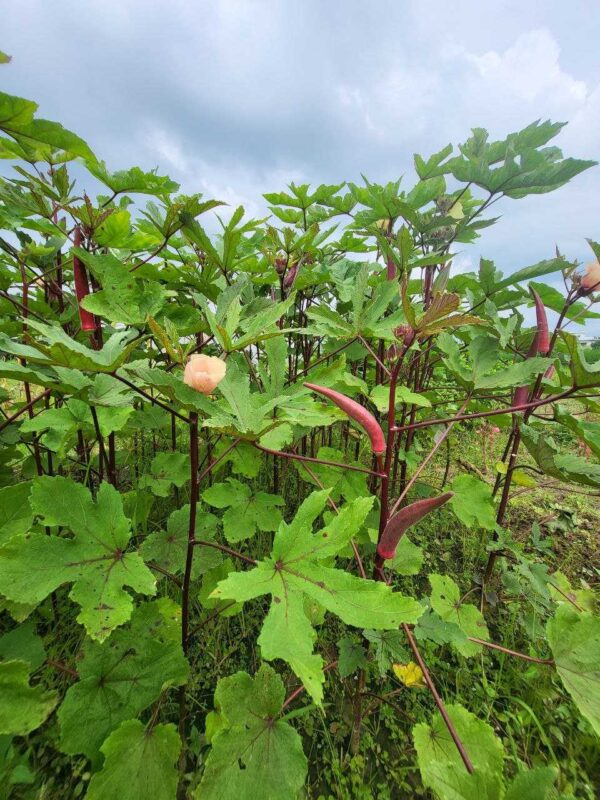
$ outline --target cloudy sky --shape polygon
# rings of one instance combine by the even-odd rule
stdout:
[[[281,189],[291,180],[314,183],[359,180],[361,172],[376,182],[403,176],[410,187],[413,152],[428,155],[449,143],[463,142],[474,125],[487,128],[493,137],[502,137],[538,118],[570,122],[557,141],[567,155],[600,160],[600,5],[597,0],[547,0],[541,4],[499,0],[492,4],[473,0],[370,0],[29,0],[0,0],[0,49],[13,55],[13,63],[1,69],[1,89],[39,101],[41,114],[79,133],[112,170],[129,166],[155,167],[179,181],[186,192],[200,191],[231,203],[242,202],[252,214],[262,212],[261,192]],[[460,270],[476,265],[482,253],[506,272],[553,255],[555,243],[569,258],[591,259],[585,237],[600,239],[600,170],[597,166],[556,193],[496,205],[504,218],[456,260]]]

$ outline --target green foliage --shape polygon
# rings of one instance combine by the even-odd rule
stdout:
[[[150,474],[142,477],[139,484],[140,488],[147,488],[155,495],[161,497],[167,497],[171,486],[182,487],[189,478],[190,468],[190,460],[187,454],[174,452],[170,453],[164,452],[157,455],[152,461],[150,468]]]
[[[11,538],[0,550],[3,566],[0,575],[0,591],[11,600],[23,603],[38,603],[64,583],[72,581],[71,597],[82,607],[78,618],[92,638],[104,641],[113,629],[130,619],[134,603],[125,586],[144,594],[155,594],[156,581],[137,553],[126,551],[131,535],[129,520],[123,514],[121,497],[115,489],[106,483],[101,486],[95,503],[86,487],[68,479],[43,477],[34,481],[31,497],[31,508],[46,526],[64,526],[75,534],[72,539],[38,533],[30,533]]]
[[[453,273],[453,258],[497,220],[487,214],[492,202],[553,191],[594,163],[565,157],[552,143],[563,124],[538,121],[496,142],[478,127],[466,142],[414,160],[418,180],[297,186],[265,195],[271,216],[256,220],[200,194],[182,195],[171,178],[134,167],[113,173],[73,132],[37,117],[36,103],[0,94],[0,257],[0,797],[247,798],[435,796],[455,800],[593,797],[600,655],[593,552],[600,478],[600,365],[564,325],[598,318],[575,262],[558,252],[507,274],[485,257],[474,272]],[[451,490],[450,510],[422,521],[388,561],[376,549],[391,512]],[[374,458],[366,436],[342,410],[308,392],[305,381],[341,392],[364,408],[368,425],[381,425],[387,452]],[[441,714],[430,715],[430,683],[401,681],[408,672],[419,678],[422,658],[475,769],[469,776]],[[537,354],[530,288],[559,321],[548,356]],[[183,381],[187,359],[200,353],[199,368],[210,373],[216,356],[226,363],[226,375],[204,395]],[[524,393],[539,404],[534,412],[506,413]],[[104,194],[89,196],[73,177],[102,184]],[[421,782],[408,739],[412,725]]]
[[[300,737],[290,724],[280,717],[283,709],[284,686],[276,672],[267,665],[263,665],[254,678],[242,671],[220,680],[215,691],[215,704],[221,716],[222,726],[211,739],[211,748],[201,782],[193,797],[200,799],[232,800],[242,797],[281,800],[297,796],[304,782],[307,766]]]
[[[226,483],[215,484],[203,493],[203,499],[210,505],[219,509],[227,509],[222,519],[223,529],[226,538],[229,542],[234,543],[251,537],[258,531],[276,531],[281,521],[281,513],[278,507],[284,505],[284,500],[280,497],[261,492],[253,495],[250,488],[233,478],[228,478]]]
[[[456,583],[448,576],[433,574],[428,576],[432,587],[432,592],[430,600],[433,611],[437,613],[444,622],[455,625],[467,636],[483,639],[489,639],[489,634],[485,620],[476,606],[461,601],[460,592]],[[453,637],[450,643],[464,656],[469,657],[477,654],[480,650],[480,646],[467,640],[462,640]]]
[[[421,723],[414,727],[413,736],[420,770],[425,785],[431,788],[441,800],[500,800],[503,794],[503,781],[502,776],[504,753],[502,745],[490,726],[459,705],[447,706],[448,714],[468,754],[473,766],[473,774],[468,773],[439,713],[435,714],[430,725]]]
[[[104,645],[88,640],[84,645],[81,659],[78,665],[79,681],[69,688],[58,713],[61,735],[60,746],[67,754],[83,753],[98,764],[101,745],[106,738],[122,722],[136,717],[169,687],[184,684],[188,674],[188,665],[181,650],[179,624],[180,614],[178,605],[165,598],[137,606],[128,628],[118,629]],[[80,724],[82,717],[87,721],[84,727]]]
[[[58,697],[57,692],[47,692],[40,686],[33,687],[29,685],[30,664],[21,660],[6,660],[0,662],[0,691],[2,698],[2,703],[0,713],[0,734],[23,735],[27,734],[41,725],[57,705]]]
[[[148,535],[143,541],[139,552],[143,559],[148,563],[156,564],[168,572],[177,575],[184,572],[188,541],[190,505],[187,504],[172,512],[167,521],[166,528]],[[202,509],[196,519],[194,538],[205,541],[214,541],[218,522],[214,515]],[[218,550],[207,547],[194,560],[192,575],[194,579],[220,564],[222,560],[222,556]]]
[[[460,475],[455,478],[452,484],[452,490],[454,494],[450,501],[451,506],[458,519],[469,528],[478,527],[493,530],[496,525],[496,516],[491,489],[487,484],[471,475]]]
[[[384,630],[397,628],[401,622],[415,622],[422,610],[417,601],[391,591],[385,584],[363,580],[322,563],[344,548],[363,523],[372,503],[371,498],[360,498],[347,505],[327,526],[317,533],[312,533],[312,524],[325,508],[328,491],[314,492],[303,502],[292,524],[282,523],[277,531],[270,557],[260,562],[252,570],[233,574],[219,584],[212,597],[245,601],[267,594],[271,595],[272,602],[258,639],[263,657],[269,660],[280,658],[288,662],[316,702],[321,703],[323,695],[323,658],[313,652],[315,634],[303,606],[304,597],[308,596],[336,615],[347,624]]]
[[[582,714],[589,720],[596,733],[600,735],[600,618],[590,613],[579,613],[571,607],[560,605],[554,617],[549,620],[547,627],[548,639],[556,664],[556,668],[565,687],[577,705]]]
[[[86,796],[87,800],[104,800],[105,798],[118,796],[124,800],[135,800],[139,798],[150,797],[160,800],[170,800],[175,797],[178,781],[177,762],[182,743],[174,725],[158,725],[148,730],[138,720],[129,720],[124,722],[107,738],[102,747],[105,762],[101,771],[93,775]]]

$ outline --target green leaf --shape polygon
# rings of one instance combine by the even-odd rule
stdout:
[[[179,185],[166,176],[159,176],[153,171],[144,173],[138,166],[125,170],[109,173],[104,162],[95,160],[86,165],[90,173],[107,186],[115,193],[139,193],[159,196],[165,196],[179,189]]]
[[[123,370],[123,376],[137,385],[141,388],[145,387],[152,388],[186,409],[197,411],[205,415],[217,414],[218,410],[213,402],[202,394],[184,383],[181,373],[177,375],[160,368],[151,368],[137,362]],[[223,417],[224,425],[232,421],[232,417],[228,415]]]
[[[131,595],[124,590],[125,585],[142,594],[155,594],[156,588],[155,579],[138,554],[126,551],[131,535],[129,520],[123,515],[122,500],[117,490],[105,482],[99,489],[96,503],[85,487],[63,477],[42,477],[35,480],[31,496],[32,509],[45,526],[63,526],[74,533],[73,539],[36,533],[14,537],[0,548],[0,592],[11,600],[24,603],[38,603],[64,583],[73,582],[70,597],[82,607],[77,620],[83,624],[91,637],[101,641],[107,638],[113,629],[127,621],[131,615],[133,604]]]
[[[74,156],[80,156],[86,159],[94,159],[93,153],[85,142],[79,137],[67,130],[57,123],[33,118],[34,114],[37,109],[37,104],[27,100],[0,92],[0,129],[12,137],[21,144],[28,146],[46,145],[50,148],[55,148],[67,151]],[[3,63],[10,59],[3,54]]]
[[[238,361],[230,357],[227,363],[227,369],[225,377],[219,384],[218,389],[228,403],[230,412],[237,421],[237,426],[240,433],[260,431],[260,427],[256,428],[257,422],[260,426],[264,414],[258,415],[259,410],[257,406],[257,395],[253,395],[250,391],[250,383],[248,373],[242,369]]]
[[[376,630],[368,629],[363,631],[365,638],[375,646],[375,662],[382,677],[385,676],[393,663],[408,661],[409,657],[408,651],[405,644],[405,638],[404,634],[397,630]]]
[[[568,413],[566,408],[557,404],[554,408],[555,417],[557,421],[573,432],[584,444],[588,446],[593,454],[600,459],[600,423],[577,418]]]
[[[521,437],[527,449],[538,465],[545,473],[564,482],[570,482],[595,487],[600,486],[600,465],[571,453],[561,453],[552,437],[547,435],[543,432],[525,424],[520,425]]]
[[[79,257],[101,281],[102,289],[86,296],[81,303],[85,309],[114,323],[121,323],[131,325],[143,325],[149,316],[155,317],[161,310],[166,300],[166,292],[159,281],[142,281],[121,261],[111,254],[93,255],[81,248],[74,248]]]
[[[475,381],[475,388],[480,389],[513,387],[529,384],[532,380],[536,376],[544,373],[553,362],[552,359],[540,357],[531,357],[487,375],[485,375]]]
[[[31,482],[24,482],[9,486],[0,489],[0,543],[7,541],[13,536],[25,533],[30,529],[33,519],[33,513],[30,506],[29,497],[31,489]]]
[[[226,483],[215,484],[203,492],[202,496],[205,502],[216,508],[227,508],[222,520],[225,537],[231,543],[238,542],[254,536],[257,530],[266,531],[276,531],[282,519],[281,512],[278,507],[284,505],[283,498],[263,492],[259,492],[253,495],[249,487],[233,478],[228,478]]]
[[[184,572],[188,542],[189,514],[190,506],[187,504],[172,512],[168,519],[166,529],[149,534],[144,540],[139,551],[146,562],[153,562],[175,576]],[[221,563],[222,555],[216,548],[198,547],[195,550],[191,576],[194,580]],[[214,541],[218,521],[216,516],[198,506],[196,518],[195,539]]]
[[[583,716],[589,721],[596,733],[600,736],[600,618],[588,612],[579,613],[569,605],[559,605],[554,617],[547,622],[548,639],[560,678]]]
[[[215,703],[226,723],[212,738],[212,745],[201,781],[193,796],[197,800],[234,800],[258,798],[262,800],[290,800],[297,797],[304,783],[307,770],[307,761],[303,752],[301,738],[291,725],[279,718],[285,696],[283,683],[275,671],[264,663],[254,678],[242,671],[220,680],[215,691]]]
[[[275,427],[261,436],[259,440],[259,443],[262,447],[273,450],[282,450],[284,447],[292,442],[294,436],[293,429],[288,423],[283,423]]]
[[[557,775],[557,768],[550,766],[545,767],[538,767],[520,771],[512,781],[508,787],[503,800],[551,800],[554,796],[553,788]]]
[[[468,644],[467,636],[456,623],[445,620],[436,613],[430,610],[420,617],[414,629],[415,637],[419,640],[429,640],[439,644],[452,644],[458,648],[463,647]]]
[[[580,388],[585,388],[589,386],[597,386],[600,382],[600,361],[593,363],[588,362],[584,349],[576,336],[563,331],[561,331],[561,335],[565,343],[570,356],[570,366],[574,385]]]
[[[9,660],[15,659],[25,661],[29,664],[30,671],[34,671],[46,661],[46,654],[41,637],[37,635],[33,621],[28,621],[9,631],[0,636],[0,659]]]
[[[432,591],[430,600],[432,609],[446,622],[455,624],[462,630],[465,635],[483,639],[489,639],[489,632],[484,618],[478,608],[471,604],[460,602],[460,594],[459,587],[450,577],[437,574],[429,574],[429,580],[432,587]],[[453,638],[452,643],[456,650],[467,658],[480,653],[480,645],[467,640],[463,641]]]
[[[448,145],[425,161],[420,155],[416,154],[414,156],[415,169],[419,178],[423,180],[437,175],[441,175],[449,171],[445,166],[441,166],[443,161],[452,153],[453,147],[450,143]]]
[[[410,391],[407,386],[398,385],[396,388],[395,400],[396,398],[396,408],[399,404],[404,403],[420,407],[431,408],[431,401],[423,395]],[[389,403],[389,387],[382,384],[372,388],[370,395],[371,400],[380,412],[387,412]]]
[[[101,350],[93,350],[67,335],[61,327],[46,325],[28,317],[28,326],[41,333],[46,342],[45,344],[37,340],[33,342],[31,347],[13,342],[2,334],[0,338],[0,349],[18,356],[23,356],[36,363],[55,364],[89,372],[112,372],[124,363],[138,342],[132,340],[136,331],[127,330],[116,332],[107,340]]]
[[[162,452],[155,456],[150,466],[151,474],[142,476],[139,482],[139,487],[148,489],[155,495],[161,497],[168,497],[171,486],[182,487],[190,477],[190,459],[188,454],[177,452]]]
[[[508,286],[553,273],[570,266],[565,259],[561,257],[542,261],[530,266],[520,269],[503,279],[495,285],[494,290],[497,291]]]
[[[456,477],[452,484],[452,490],[454,494],[450,501],[450,506],[460,521],[469,528],[479,527],[489,530],[494,530],[496,526],[496,513],[492,495],[492,489],[488,484],[471,475],[464,474]]]
[[[102,770],[92,776],[86,796],[86,800],[104,800],[117,797],[121,800],[140,800],[145,797],[154,800],[175,800],[179,777],[177,763],[181,747],[181,741],[174,724],[160,724],[148,730],[139,720],[126,720],[105,741],[101,749],[105,759]]]
[[[362,643],[356,636],[344,636],[337,643],[339,651],[338,658],[338,670],[341,678],[345,678],[357,670],[365,668],[367,664],[366,654]]]
[[[473,775],[468,773],[444,722],[439,712],[435,714],[430,725],[421,722],[412,729],[419,767],[423,781],[441,800],[500,800],[503,793],[502,773],[504,758],[503,747],[490,725],[478,719],[461,705],[448,705],[447,712],[474,767]]]
[[[224,456],[215,470],[219,468],[220,465],[231,464],[231,469],[234,474],[242,475],[249,478],[255,478],[259,473],[262,466],[262,453],[249,442],[239,441],[236,446],[232,449]],[[232,444],[231,440],[221,439],[214,452],[215,459],[219,458]]]
[[[232,560],[227,557],[223,562],[204,572],[202,583],[202,587],[198,595],[199,601],[203,607],[210,610],[215,609],[219,610],[219,615],[225,617],[233,616],[239,613],[243,606],[239,603],[235,603],[231,601],[222,601],[211,597],[212,592],[215,590],[219,582],[225,579],[231,572],[235,572],[235,567]],[[201,553],[196,553],[196,558],[201,559],[205,552],[207,555],[210,549],[208,548]]]
[[[335,502],[341,498],[350,501],[368,494],[367,482],[365,473],[352,470],[346,470],[313,462],[308,466],[315,477],[313,478],[300,461],[293,461],[294,465],[302,479],[318,488],[324,487],[331,490],[331,497]],[[357,461],[347,459],[341,451],[331,447],[320,447],[317,453],[317,458],[343,464],[355,466],[362,466]]]
[[[70,755],[84,753],[97,765],[100,758],[100,748],[104,740],[121,722],[138,716],[168,687],[182,685],[188,678],[188,665],[181,648],[181,616],[179,607],[167,597],[155,601],[144,603],[135,609],[128,627],[115,631],[108,641],[103,644],[86,640],[83,649],[83,656],[78,662],[79,681],[70,687],[58,712],[61,735],[60,745],[62,750]]]
[[[338,515],[318,533],[312,534],[312,523],[323,512],[329,491],[314,492],[303,502],[294,519],[289,525],[282,521],[276,534],[271,556],[259,562],[255,569],[230,575],[211,595],[220,599],[232,599],[242,602],[267,594],[271,594],[272,602],[258,641],[265,659],[281,658],[289,663],[315,701],[320,704],[322,699],[323,658],[313,652],[315,633],[303,607],[304,597],[308,596],[336,615],[348,625],[378,629],[395,629],[402,622],[415,622],[422,611],[420,604],[413,599],[394,592],[385,584],[360,578],[321,563],[343,549],[364,523],[374,498],[359,498],[343,507]]]
[[[407,535],[403,535],[397,546],[394,558],[386,562],[386,566],[395,572],[400,575],[415,575],[419,573],[421,569],[424,557],[422,548],[414,544]]]
[[[29,683],[30,664],[25,661],[19,660],[0,661],[0,693],[2,700],[0,707],[0,734],[7,735],[25,735],[42,725],[53,710],[58,701],[58,692],[46,692],[41,686],[31,687]]]

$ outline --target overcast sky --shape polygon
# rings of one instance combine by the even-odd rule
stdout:
[[[543,2],[460,0],[395,1],[353,0],[0,0],[0,48],[13,56],[13,63],[0,69],[0,88],[40,102],[40,113],[79,133],[112,170],[135,165],[158,168],[181,183],[183,192],[200,191],[231,203],[243,203],[252,214],[262,212],[261,192],[282,189],[290,180],[314,183],[359,180],[362,172],[375,182],[404,177],[411,186],[413,152],[429,155],[449,143],[463,142],[472,127],[485,127],[497,139],[539,118],[570,122],[556,141],[567,155],[600,160],[600,3],[596,0],[547,0]],[[457,267],[464,270],[477,264],[480,254],[492,259],[507,272],[553,255],[555,243],[568,257],[587,262],[592,258],[584,237],[600,239],[600,167],[595,167],[555,193],[496,205],[504,218],[458,256]]]

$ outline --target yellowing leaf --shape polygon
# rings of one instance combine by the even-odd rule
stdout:
[[[424,688],[426,684],[425,683],[422,670],[418,665],[411,661],[404,665],[399,663],[393,664],[393,671],[397,678],[406,686],[410,688]]]

